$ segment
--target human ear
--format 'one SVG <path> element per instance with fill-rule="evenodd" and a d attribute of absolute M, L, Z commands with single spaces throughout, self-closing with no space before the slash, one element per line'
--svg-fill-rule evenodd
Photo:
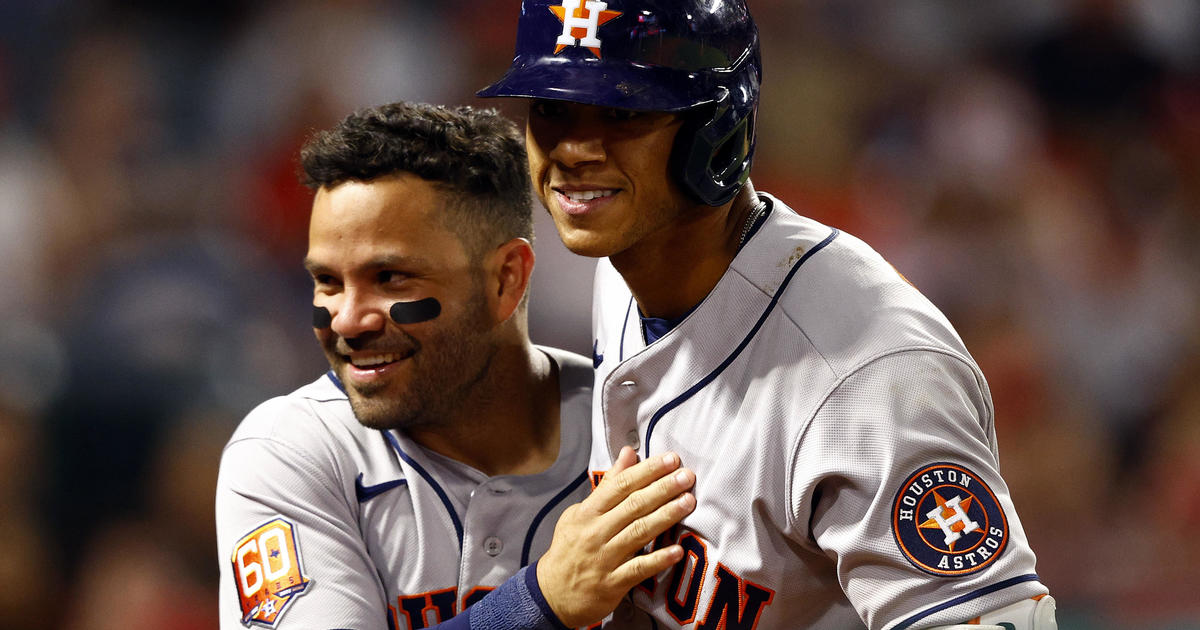
<path fill-rule="evenodd" d="M 494 306 L 497 321 L 505 321 L 515 313 L 523 301 L 535 263 L 535 255 L 529 241 L 523 238 L 514 238 L 502 244 L 490 256 L 488 296 Z"/>

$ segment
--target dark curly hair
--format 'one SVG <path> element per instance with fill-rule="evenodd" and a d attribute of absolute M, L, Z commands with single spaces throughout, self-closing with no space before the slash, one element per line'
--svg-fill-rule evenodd
<path fill-rule="evenodd" d="M 305 144 L 300 153 L 303 183 L 311 189 L 333 187 L 348 180 L 365 181 L 401 172 L 413 173 L 450 193 L 443 224 L 459 236 L 473 258 L 515 237 L 533 240 L 532 213 L 529 177 L 523 138 L 516 125 L 493 110 L 399 102 L 355 111 L 332 129 L 315 133 Z"/>

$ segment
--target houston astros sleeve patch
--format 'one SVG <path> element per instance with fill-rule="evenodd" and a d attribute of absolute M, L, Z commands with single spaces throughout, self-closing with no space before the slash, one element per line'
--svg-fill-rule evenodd
<path fill-rule="evenodd" d="M 303 594 L 312 581 L 303 575 L 299 546 L 294 525 L 281 518 L 276 518 L 256 528 L 236 543 L 232 557 L 233 568 L 242 614 L 242 623 L 248 626 L 252 623 L 273 627 L 293 599 Z"/>
<path fill-rule="evenodd" d="M 1007 519 L 994 493 L 980 477 L 963 466 L 949 463 L 935 463 L 919 469 L 906 478 L 895 497 L 892 513 L 892 530 L 899 549 L 906 559 L 920 570 L 934 575 L 955 577 L 968 575 L 980 571 L 995 561 L 1005 549 L 1008 537 Z"/>

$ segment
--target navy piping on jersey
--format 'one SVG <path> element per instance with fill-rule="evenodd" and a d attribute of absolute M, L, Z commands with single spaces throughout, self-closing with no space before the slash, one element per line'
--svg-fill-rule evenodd
<path fill-rule="evenodd" d="M 976 598 L 984 596 L 1024 582 L 1038 581 L 1039 577 L 1035 574 L 1026 574 L 989 585 L 976 590 L 970 593 L 957 597 L 913 615 L 899 623 L 893 630 L 902 630 L 933 614 Z"/>
<path fill-rule="evenodd" d="M 416 470 L 431 486 L 446 508 L 454 526 L 458 540 L 460 552 L 463 544 L 463 527 L 446 493 L 427 471 L 408 455 L 403 450 L 394 436 L 389 431 L 381 431 L 386 437 L 394 449 L 402 459 Z M 344 386 L 331 369 L 327 375 L 336 387 L 344 393 L 346 393 Z"/>
<path fill-rule="evenodd" d="M 538 512 L 532 521 L 523 545 L 521 557 L 520 566 L 524 566 L 528 565 L 531 548 L 535 534 L 540 525 L 542 520 L 546 517 L 553 508 L 571 494 L 574 490 L 588 478 L 588 473 L 586 469 L 583 473 L 555 496 Z"/>
<path fill-rule="evenodd" d="M 403 450 L 394 435 L 389 431 L 380 431 L 385 435 L 392 446 L 402 459 L 416 470 L 420 476 L 428 482 L 442 502 L 453 523 L 458 540 L 460 553 L 463 545 L 463 527 L 447 494 L 428 472 L 407 454 Z"/>
<path fill-rule="evenodd" d="M 828 236 L 803 255 L 793 266 L 771 299 L 769 303 L 751 330 L 732 353 L 716 368 L 693 386 L 657 410 L 650 419 L 647 428 L 644 446 L 644 457 L 649 457 L 651 436 L 657 422 L 666 414 L 690 398 L 714 380 L 733 362 L 748 345 L 750 341 L 757 333 L 777 304 L 781 296 L 801 266 L 813 255 L 831 242 L 841 233 L 835 227 Z"/>

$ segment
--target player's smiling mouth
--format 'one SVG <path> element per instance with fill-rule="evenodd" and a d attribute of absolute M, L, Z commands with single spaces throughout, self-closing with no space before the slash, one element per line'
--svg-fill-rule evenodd
<path fill-rule="evenodd" d="M 392 363 L 402 358 L 399 354 L 389 353 L 359 357 L 352 357 L 348 358 L 349 362 L 356 367 L 361 368 L 370 368 Z"/>
<path fill-rule="evenodd" d="M 622 191 L 618 188 L 572 186 L 568 187 L 564 186 L 560 187 L 551 187 L 556 194 L 558 203 L 563 212 L 569 215 L 585 215 L 597 210 Z"/>
<path fill-rule="evenodd" d="M 618 192 L 616 189 L 597 189 L 595 190 L 558 190 L 558 192 L 572 201 L 586 201 L 598 198 L 610 197 Z"/>
<path fill-rule="evenodd" d="M 365 353 L 352 356 L 341 354 L 342 361 L 357 374 L 364 375 L 380 373 L 412 356 L 412 352 L 397 353 L 393 352 L 381 352 L 377 353 Z"/>

